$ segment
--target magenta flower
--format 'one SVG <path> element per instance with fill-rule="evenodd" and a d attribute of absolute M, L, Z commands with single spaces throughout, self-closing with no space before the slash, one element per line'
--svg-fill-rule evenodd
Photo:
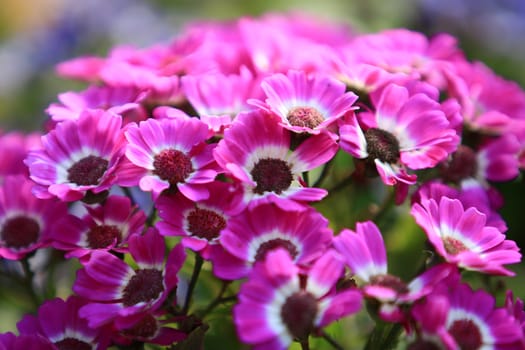
<path fill-rule="evenodd" d="M 231 128 L 227 129 L 223 138 L 214 151 L 214 157 L 222 168 L 242 183 L 245 189 L 244 201 L 246 205 L 256 205 L 261 202 L 272 202 L 284 208 L 302 208 L 302 205 L 295 205 L 290 199 L 299 202 L 307 202 L 321 200 L 327 193 L 325 189 L 305 187 L 301 174 L 325 163 L 333 157 L 337 150 L 337 145 L 333 139 L 325 133 L 313 136 L 305 140 L 294 150 L 290 152 L 291 138 L 289 131 L 281 127 L 273 116 L 261 111 L 254 111 L 240 114 Z"/>
<path fill-rule="evenodd" d="M 431 181 L 424 184 L 413 195 L 412 201 L 420 203 L 432 198 L 437 202 L 444 196 L 452 199 L 456 199 L 460 200 L 464 207 L 474 207 L 487 216 L 486 226 L 490 226 L 495 227 L 502 232 L 507 231 L 507 225 L 501 216 L 498 211 L 499 207 L 498 203 L 495 203 L 489 190 L 476 180 L 471 178 L 460 182 L 459 187 L 453 187 L 437 181 Z"/>
<path fill-rule="evenodd" d="M 460 200 L 442 197 L 439 201 L 433 199 L 423 200 L 421 204 L 416 202 L 412 207 L 411 213 L 415 220 L 425 231 L 430 242 L 435 248 L 437 253 L 447 261 L 465 269 L 478 271 L 490 274 L 507 275 L 515 275 L 512 271 L 507 269 L 502 265 L 516 263 L 522 259 L 515 241 L 506 240 L 504 234 L 494 227 L 486 226 L 487 216 L 472 206 L 465 209 Z"/>
<path fill-rule="evenodd" d="M 177 286 L 177 273 L 186 258 L 182 246 L 178 245 L 172 250 L 165 265 L 164 260 L 166 246 L 163 238 L 154 228 L 150 228 L 145 235 L 134 235 L 129 238 L 129 251 L 137 265 L 137 269 L 134 269 L 122 260 L 107 252 L 99 250 L 92 252 L 90 260 L 77 273 L 77 277 L 73 287 L 74 292 L 91 301 L 80 309 L 80 316 L 88 319 L 90 327 L 97 327 L 117 319 L 140 313 L 146 310 L 154 310 L 162 304 L 170 292 Z"/>
<path fill-rule="evenodd" d="M 36 184 L 33 191 L 38 198 L 49 198 L 55 196 L 65 201 L 75 201 L 83 198 L 88 191 L 96 194 L 109 189 L 116 181 L 116 166 L 124 152 L 124 145 L 121 135 L 121 117 L 102 110 L 85 110 L 77 120 L 69 120 L 58 124 L 56 128 L 42 138 L 43 149 L 31 151 L 25 161 L 30 170 L 31 178 Z"/>
<path fill-rule="evenodd" d="M 279 73 L 270 76 L 262 81 L 261 86 L 267 97 L 265 102 L 254 100 L 248 101 L 252 104 L 276 115 L 280 118 L 280 123 L 284 128 L 297 133 L 317 134 L 326 129 L 346 113 L 357 108 L 353 106 L 358 96 L 351 92 L 345 92 L 346 86 L 341 82 L 329 77 L 315 75 L 311 78 L 303 71 L 290 70 L 286 75 Z"/>
<path fill-rule="evenodd" d="M 155 203 L 159 213 L 160 220 L 155 225 L 163 236 L 183 236 L 181 243 L 185 247 L 189 248 L 200 253 L 205 259 L 209 258 L 210 251 L 214 245 L 219 245 L 219 237 L 222 231 L 226 228 L 231 217 L 239 212 L 242 207 L 242 193 L 235 189 L 234 185 L 218 181 L 214 181 L 207 185 L 210 195 L 208 199 L 203 200 L 196 202 L 190 200 L 180 194 L 170 195 L 161 195 Z"/>
<path fill-rule="evenodd" d="M 509 81 L 499 76 L 483 63 L 479 62 L 461 62 L 455 64 L 455 70 L 448 73 L 449 85 L 449 94 L 459 100 L 465 125 L 471 130 L 491 134 L 503 134 L 515 132 L 517 127 L 523 128 L 523 116 L 525 112 L 525 91 L 515 82 Z"/>
<path fill-rule="evenodd" d="M 287 250 L 293 262 L 302 267 L 309 266 L 326 251 L 332 241 L 332 232 L 328 227 L 328 221 L 321 214 L 311 207 L 306 207 L 302 210 L 294 211 L 286 210 L 269 203 L 246 209 L 240 214 L 230 218 L 225 229 L 220 233 L 220 242 L 227 254 L 216 253 L 212 258 L 214 266 L 214 273 L 218 276 L 225 279 L 237 279 L 246 276 L 256 262 L 264 260 L 269 252 L 279 247 Z"/>
<path fill-rule="evenodd" d="M 71 215 L 58 222 L 52 237 L 53 241 L 52 244 L 55 248 L 67 251 L 66 258 L 76 257 L 82 260 L 87 261 L 91 252 L 98 249 L 107 250 L 111 250 L 122 253 L 127 252 L 127 243 L 129 236 L 137 234 L 141 234 L 146 220 L 146 216 L 143 211 L 139 210 L 136 206 L 132 206 L 129 198 L 121 196 L 111 196 L 106 199 L 104 203 L 96 206 L 84 206 L 88 213 L 81 218 Z"/>
<path fill-rule="evenodd" d="M 39 248 L 49 246 L 51 235 L 58 220 L 67 214 L 68 210 L 66 204 L 57 200 L 56 198 L 48 199 L 39 199 L 33 196 L 31 189 L 32 189 L 33 183 L 23 175 L 12 175 L 6 177 L 0 189 L 0 257 L 4 258 L 17 260 L 21 259 L 31 252 L 35 251 Z"/>
<path fill-rule="evenodd" d="M 248 99 L 260 95 L 258 86 L 258 82 L 253 75 L 246 67 L 241 66 L 239 74 L 234 74 L 226 75 L 218 73 L 214 74 L 210 73 L 198 75 L 185 75 L 181 80 L 183 90 L 186 97 L 199 116 L 201 120 L 207 124 L 209 128 L 217 132 L 221 132 L 226 128 L 230 126 L 234 117 L 242 111 L 245 111 L 252 108 L 247 103 Z"/>
<path fill-rule="evenodd" d="M 420 344 L 440 348 L 451 349 L 523 349 L 519 344 L 522 336 L 521 328 L 512 315 L 504 308 L 495 307 L 495 298 L 483 290 L 473 291 L 469 284 L 459 283 L 442 287 L 437 293 L 429 295 L 427 301 L 414 307 L 413 316 L 418 323 L 426 343 Z M 430 319 L 428 315 L 433 315 Z"/>
<path fill-rule="evenodd" d="M 391 29 L 377 33 L 362 35 L 355 38 L 348 46 L 347 50 L 353 53 L 356 61 L 371 64 L 382 68 L 390 72 L 403 73 L 417 79 L 427 81 L 439 88 L 443 88 L 446 84 L 446 73 L 452 69 L 452 63 L 465 61 L 464 55 L 458 46 L 456 38 L 446 33 L 436 35 L 429 39 L 424 34 L 404 29 Z"/>
<path fill-rule="evenodd" d="M 122 116 L 125 123 L 132 121 L 139 121 L 147 118 L 145 108 L 139 103 L 144 99 L 145 93 L 141 93 L 137 90 L 132 88 L 116 88 L 92 85 L 84 91 L 78 92 L 71 91 L 62 93 L 58 95 L 59 103 L 52 103 L 45 111 L 52 117 L 53 121 L 58 122 L 71 119 L 77 119 L 85 109 L 103 109 Z"/>
<path fill-rule="evenodd" d="M 404 87 L 391 84 L 384 89 L 375 103 L 376 109 L 375 114 L 363 112 L 359 116 L 367 126 L 367 130 L 363 131 L 356 118 L 350 115 L 340 127 L 341 138 L 340 142 L 341 148 L 355 157 L 361 159 L 366 158 L 370 163 L 374 163 L 376 168 L 384 183 L 388 185 L 393 185 L 399 182 L 407 184 L 414 184 L 417 176 L 408 174 L 404 168 L 417 169 L 431 168 L 444 159 L 456 149 L 459 139 L 454 129 L 450 128 L 447 118 L 439 104 L 424 93 L 409 95 L 409 91 Z"/>
<path fill-rule="evenodd" d="M 146 310 L 140 313 L 130 315 L 121 317 L 115 320 L 114 324 L 115 332 L 112 334 L 114 343 L 125 346 L 131 346 L 135 342 L 139 342 L 155 344 L 167 346 L 186 338 L 186 333 L 169 326 L 171 319 L 161 319 L 165 313 L 162 309 L 156 310 Z"/>
<path fill-rule="evenodd" d="M 42 336 L 35 334 L 22 335 L 18 335 L 18 336 L 11 332 L 9 332 L 0 334 L 0 349 L 5 350 L 25 349 L 38 350 L 60 350 L 52 343 L 47 339 Z"/>
<path fill-rule="evenodd" d="M 39 133 L 23 134 L 19 132 L 2 133 L 0 130 L 0 154 L 2 155 L 0 158 L 0 184 L 2 183 L 4 176 L 22 174 L 28 177 L 29 173 L 27 167 L 24 163 L 24 159 L 26 158 L 29 151 L 39 149 L 42 147 L 41 142 L 41 136 Z"/>
<path fill-rule="evenodd" d="M 379 230 L 373 222 L 369 221 L 356 224 L 356 232 L 344 228 L 333 240 L 334 247 L 344 258 L 351 271 L 362 284 L 362 289 L 365 296 L 376 300 L 380 303 L 378 312 L 380 317 L 390 322 L 402 322 L 405 318 L 402 306 L 406 304 L 410 304 L 431 292 L 436 284 L 452 272 L 452 266 L 445 264 L 439 265 L 427 270 L 408 284 L 395 275 L 387 274 L 387 257 L 383 239 Z"/>
<path fill-rule="evenodd" d="M 79 349 L 86 350 L 91 349 L 102 350 L 107 349 L 109 345 L 109 341 L 102 328 L 95 329 L 88 326 L 88 321 L 82 318 L 78 315 L 79 309 L 87 304 L 87 300 L 81 298 L 76 296 L 71 296 L 65 301 L 59 298 L 52 299 L 47 301 L 39 307 L 37 316 L 27 315 L 16 325 L 21 335 L 38 335 L 50 341 L 53 345 L 52 349 L 60 350 L 65 349 Z M 25 349 L 34 349 L 32 346 Z"/>
<path fill-rule="evenodd" d="M 124 162 L 119 168 L 121 183 L 127 186 L 139 185 L 143 191 L 153 192 L 155 197 L 168 188 L 176 188 L 188 198 L 192 200 L 204 199 L 208 197 L 208 192 L 203 184 L 213 181 L 219 172 L 213 158 L 212 153 L 215 144 L 205 144 L 209 135 L 207 125 L 196 118 L 180 118 L 161 119 L 149 119 L 137 125 L 130 125 L 125 132 L 128 143 L 126 151 L 126 156 L 129 162 Z"/>
<path fill-rule="evenodd" d="M 268 253 L 268 258 L 263 262 L 256 264 L 247 282 L 242 285 L 239 294 L 239 303 L 233 307 L 233 317 L 240 339 L 244 342 L 252 345 L 254 350 L 271 349 L 276 350 L 287 349 L 294 339 L 304 340 L 308 338 L 309 334 L 343 317 L 359 311 L 362 299 L 360 293 L 351 289 L 335 293 L 335 284 L 342 275 L 343 265 L 334 252 L 330 251 L 318 259 L 306 275 L 302 275 L 299 268 L 295 265 L 286 250 L 280 249 Z"/>

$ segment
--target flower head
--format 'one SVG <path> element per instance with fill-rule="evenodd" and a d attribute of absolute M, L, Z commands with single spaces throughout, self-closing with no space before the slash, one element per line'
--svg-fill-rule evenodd
<path fill-rule="evenodd" d="M 32 191 L 33 183 L 23 175 L 12 175 L 5 178 L 3 183 L 0 187 L 0 256 L 9 259 L 20 259 L 39 248 L 49 245 L 51 236 L 56 224 L 60 218 L 67 215 L 67 205 L 59 201 L 55 198 L 47 199 L 40 199 L 33 196 Z"/>
<path fill-rule="evenodd" d="M 195 118 L 180 118 L 160 119 L 149 119 L 137 125 L 130 125 L 125 132 L 128 143 L 126 150 L 126 156 L 129 161 L 123 163 L 119 168 L 123 185 L 131 186 L 139 185 L 143 191 L 152 191 L 155 197 L 165 190 L 170 188 L 178 190 L 191 200 L 198 200 L 208 198 L 208 193 L 203 184 L 213 181 L 219 172 L 212 156 L 212 151 L 216 144 L 205 144 L 209 135 L 207 125 Z"/>
<path fill-rule="evenodd" d="M 53 241 L 52 245 L 56 248 L 68 251 L 66 257 L 86 258 L 89 259 L 91 252 L 98 249 L 111 250 L 118 252 L 126 252 L 128 239 L 132 235 L 142 233 L 146 219 L 144 212 L 131 205 L 131 201 L 127 197 L 121 196 L 109 196 L 103 204 L 92 206 L 84 206 L 88 213 L 81 218 L 72 215 L 65 218 L 58 223 L 52 237 Z"/>
<path fill-rule="evenodd" d="M 299 268 L 294 265 L 286 250 L 279 249 L 268 253 L 268 259 L 256 265 L 247 282 L 242 285 L 239 294 L 239 303 L 233 308 L 233 316 L 237 331 L 242 341 L 254 345 L 254 349 L 287 349 L 294 339 L 306 339 L 312 331 L 323 327 L 344 316 L 357 312 L 361 306 L 361 296 L 359 292 L 350 289 L 339 293 L 334 292 L 335 284 L 343 272 L 343 265 L 334 252 L 329 252 L 317 260 L 307 274 L 302 275 Z"/>
<path fill-rule="evenodd" d="M 275 117 L 263 111 L 255 111 L 240 114 L 231 128 L 227 129 L 223 138 L 214 151 L 214 157 L 222 168 L 243 184 L 245 191 L 244 203 L 252 205 L 262 202 L 272 202 L 285 208 L 299 207 L 289 200 L 304 202 L 320 200 L 327 194 L 324 189 L 305 187 L 301 177 L 302 172 L 310 170 L 326 162 L 332 158 L 337 150 L 337 145 L 333 139 L 325 133 L 313 136 L 305 140 L 295 149 L 291 151 L 291 137 L 289 131 L 280 126 Z"/>
<path fill-rule="evenodd" d="M 253 99 L 251 103 L 278 116 L 283 127 L 297 133 L 318 134 L 340 118 L 347 112 L 357 108 L 353 106 L 358 96 L 351 92 L 345 92 L 345 85 L 339 81 L 326 76 L 316 76 L 310 77 L 303 71 L 290 70 L 286 75 L 280 73 L 272 75 L 262 81 L 261 86 L 267 97 L 264 103 Z"/>
<path fill-rule="evenodd" d="M 277 248 L 285 248 L 294 262 L 299 266 L 308 266 L 325 252 L 332 240 L 332 232 L 328 227 L 328 221 L 314 209 L 309 207 L 297 211 L 285 210 L 271 203 L 266 203 L 246 210 L 230 219 L 226 227 L 220 234 L 220 244 L 228 254 L 223 254 L 219 251 L 212 258 L 214 265 L 214 273 L 224 279 L 236 279 L 246 276 L 256 262 L 265 260 L 269 252 Z"/>
<path fill-rule="evenodd" d="M 408 184 L 414 184 L 417 176 L 406 173 L 406 168 L 415 170 L 434 167 L 437 163 L 443 160 L 456 149 L 459 139 L 455 130 L 450 127 L 449 122 L 440 105 L 426 94 L 421 92 L 410 95 L 408 88 L 391 83 L 380 92 L 379 99 L 375 101 L 376 94 L 372 95 L 376 109 L 375 113 L 364 112 L 359 115 L 360 121 L 368 127 L 363 131 L 356 117 L 351 115 L 343 121 L 340 130 L 341 138 L 340 142 L 341 148 L 355 157 L 361 159 L 365 158 L 374 164 L 384 183 L 390 185 L 400 182 Z"/>
<path fill-rule="evenodd" d="M 176 274 L 183 264 L 185 256 L 182 246 L 178 245 L 173 249 L 164 265 L 165 247 L 164 239 L 152 228 L 144 235 L 135 235 L 129 238 L 129 251 L 138 266 L 135 270 L 125 262 L 108 252 L 99 250 L 92 252 L 90 259 L 77 273 L 77 278 L 72 290 L 90 301 L 80 309 L 80 317 L 87 318 L 91 327 L 97 327 L 117 319 L 140 313 L 146 310 L 154 310 L 159 307 L 169 294 L 176 286 L 178 280 Z"/>
<path fill-rule="evenodd" d="M 123 155 L 124 145 L 121 135 L 121 127 L 122 121 L 120 116 L 101 110 L 85 110 L 77 120 L 68 120 L 58 124 L 56 128 L 42 138 L 43 149 L 31 151 L 25 161 L 26 165 L 29 167 L 31 179 L 37 184 L 34 189 L 35 195 L 40 198 L 49 198 L 55 196 L 65 201 L 75 201 L 83 198 L 87 192 L 99 193 L 110 188 L 116 181 L 115 171 L 118 162 Z"/>
<path fill-rule="evenodd" d="M 491 274 L 508 275 L 515 275 L 512 271 L 507 269 L 502 265 L 516 263 L 521 260 L 521 255 L 515 242 L 505 239 L 505 235 L 496 228 L 486 225 L 486 215 L 473 207 L 465 208 L 459 199 L 452 199 L 444 196 L 437 200 L 433 199 L 423 200 L 421 204 L 416 203 L 412 206 L 411 213 L 419 225 L 424 229 L 430 242 L 434 247 L 439 255 L 447 261 L 465 269 L 478 271 Z"/>

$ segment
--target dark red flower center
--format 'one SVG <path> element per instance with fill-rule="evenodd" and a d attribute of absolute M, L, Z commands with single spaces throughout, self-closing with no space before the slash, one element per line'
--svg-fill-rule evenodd
<path fill-rule="evenodd" d="M 156 335 L 158 328 L 158 324 L 156 319 L 150 314 L 146 314 L 142 319 L 130 328 L 123 331 L 126 335 L 134 337 L 147 338 L 145 339 L 151 338 Z"/>
<path fill-rule="evenodd" d="M 313 129 L 323 122 L 324 118 L 322 114 L 315 108 L 307 106 L 300 106 L 292 108 L 288 113 L 287 119 L 292 126 L 305 127 Z"/>
<path fill-rule="evenodd" d="M 60 350 L 91 350 L 93 346 L 85 342 L 75 338 L 69 338 L 69 337 L 61 340 L 53 344 Z"/>
<path fill-rule="evenodd" d="M 396 163 L 400 156 L 400 152 L 399 143 L 395 136 L 388 132 L 384 130 L 376 128 L 369 128 L 365 133 L 365 137 L 367 144 L 367 151 L 369 155 L 369 159 L 378 159 L 385 163 Z"/>
<path fill-rule="evenodd" d="M 200 208 L 196 208 L 189 213 L 187 218 L 188 222 L 188 229 L 191 233 L 193 235 L 210 241 L 218 237 L 220 233 L 226 226 L 226 221 L 223 216 L 212 210 L 204 209 Z"/>
<path fill-rule="evenodd" d="M 172 149 L 167 149 L 162 151 L 154 157 L 154 161 L 153 163 L 154 169 L 153 173 L 158 176 L 163 180 L 168 181 L 172 186 L 185 181 L 185 179 L 194 171 L 190 158 L 184 153 L 178 150 Z"/>
<path fill-rule="evenodd" d="M 476 154 L 472 148 L 464 145 L 459 145 L 456 151 L 452 155 L 449 161 L 444 163 L 440 167 L 440 173 L 444 180 L 456 183 L 458 183 L 462 180 L 476 175 L 478 167 Z"/>
<path fill-rule="evenodd" d="M 282 306 L 281 311 L 281 318 L 294 338 L 299 339 L 305 339 L 314 328 L 314 321 L 318 312 L 318 304 L 316 298 L 306 291 L 299 291 L 288 297 Z"/>
<path fill-rule="evenodd" d="M 114 243 L 119 243 L 122 238 L 122 234 L 120 230 L 117 226 L 111 225 L 98 225 L 93 227 L 88 231 L 87 236 L 87 242 L 90 248 L 95 249 L 105 248 Z"/>
<path fill-rule="evenodd" d="M 399 294 L 404 294 L 410 292 L 405 282 L 402 281 L 399 277 L 388 274 L 382 275 L 375 275 L 370 278 L 370 285 L 376 285 L 385 287 L 390 288 L 395 291 Z"/>
<path fill-rule="evenodd" d="M 129 281 L 123 292 L 123 298 L 122 303 L 126 306 L 131 306 L 141 302 L 148 302 L 158 298 L 160 294 L 164 291 L 162 271 L 154 269 L 139 269 Z"/>
<path fill-rule="evenodd" d="M 252 177 L 257 185 L 254 190 L 255 193 L 262 194 L 265 192 L 274 192 L 278 194 L 289 188 L 293 180 L 293 177 L 289 165 L 283 159 L 265 158 L 259 160 L 254 166 L 251 172 Z"/>
<path fill-rule="evenodd" d="M 412 343 L 408 345 L 407 350 L 439 350 L 442 348 L 441 347 L 431 341 L 422 339 L 418 339 Z"/>
<path fill-rule="evenodd" d="M 96 185 L 99 183 L 100 179 L 104 174 L 108 167 L 109 162 L 107 160 L 97 156 L 90 155 L 90 156 L 85 157 L 73 164 L 68 170 L 68 181 L 76 184 L 81 186 Z"/>
<path fill-rule="evenodd" d="M 444 247 L 447 253 L 452 254 L 450 255 L 455 255 L 459 253 L 468 249 L 461 241 L 451 237 L 444 237 L 443 240 Z"/>
<path fill-rule="evenodd" d="M 258 248 L 255 257 L 254 256 L 255 261 L 263 261 L 265 258 L 268 252 L 280 247 L 286 249 L 289 253 L 292 259 L 296 258 L 298 254 L 298 250 L 296 246 L 290 241 L 285 239 L 280 238 L 276 238 L 262 243 Z"/>
<path fill-rule="evenodd" d="M 480 330 L 472 320 L 464 319 L 454 321 L 448 330 L 455 340 L 459 346 L 461 350 L 475 350 L 480 348 L 482 344 L 482 336 Z"/>
<path fill-rule="evenodd" d="M 1 236 L 4 243 L 7 247 L 17 248 L 21 248 L 29 246 L 38 240 L 40 232 L 40 226 L 36 220 L 25 216 L 17 216 L 7 220 L 2 227 Z"/>

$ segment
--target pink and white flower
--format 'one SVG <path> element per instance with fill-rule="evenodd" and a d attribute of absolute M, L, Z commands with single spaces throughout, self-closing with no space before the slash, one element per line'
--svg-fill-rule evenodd
<path fill-rule="evenodd" d="M 242 192 L 238 191 L 235 185 L 219 181 L 208 183 L 207 188 L 210 194 L 209 198 L 201 201 L 191 201 L 179 193 L 172 195 L 164 194 L 158 198 L 155 203 L 161 220 L 155 224 L 162 236 L 182 236 L 182 245 L 200 253 L 203 258 L 208 259 L 210 252 L 219 242 L 219 237 L 233 216 L 239 213 L 242 208 Z"/>
<path fill-rule="evenodd" d="M 503 267 L 506 264 L 518 263 L 522 258 L 518 247 L 514 241 L 506 240 L 504 234 L 494 227 L 486 226 L 487 216 L 474 207 L 465 208 L 459 199 L 453 199 L 443 196 L 438 201 L 432 198 L 413 205 L 410 213 L 424 230 L 430 242 L 438 254 L 448 262 L 468 270 L 472 270 L 490 274 L 505 275 L 511 276 L 515 273 Z"/>
<path fill-rule="evenodd" d="M 407 284 L 398 277 L 387 272 L 387 260 L 386 251 L 383 239 L 379 230 L 372 221 L 357 223 L 355 232 L 345 228 L 333 240 L 334 247 L 339 252 L 350 269 L 353 275 L 357 277 L 365 296 L 379 302 L 378 316 L 389 322 L 400 322 L 406 319 L 402 306 L 411 303 L 422 298 L 433 290 L 434 285 L 438 283 L 452 272 L 452 266 L 445 264 L 438 265 L 427 270 Z"/>
<path fill-rule="evenodd" d="M 86 349 L 103 350 L 107 349 L 110 344 L 107 331 L 102 328 L 97 329 L 89 327 L 88 321 L 82 318 L 78 315 L 79 309 L 85 305 L 88 301 L 82 298 L 75 296 L 71 296 L 65 301 L 59 298 L 48 300 L 39 307 L 37 315 L 26 315 L 17 325 L 20 335 L 37 335 L 47 340 L 53 345 L 52 349 Z M 27 349 L 36 349 L 33 347 L 27 347 Z"/>
<path fill-rule="evenodd" d="M 181 117 L 157 120 L 152 118 L 142 122 L 138 125 L 130 125 L 125 132 L 125 136 L 128 141 L 126 149 L 126 157 L 129 161 L 123 162 L 119 168 L 120 184 L 127 186 L 134 186 L 139 185 L 143 191 L 153 192 L 155 198 L 163 191 L 170 188 L 177 189 L 191 200 L 200 200 L 208 197 L 208 192 L 203 185 L 214 180 L 219 171 L 212 155 L 212 151 L 216 144 L 206 144 L 209 135 L 208 126 L 197 118 Z"/>
<path fill-rule="evenodd" d="M 55 129 L 42 137 L 43 149 L 31 151 L 25 161 L 29 169 L 31 178 L 36 184 L 33 190 L 35 195 L 40 198 L 50 198 L 55 196 L 65 201 L 73 201 L 81 199 L 89 192 L 96 194 L 109 189 L 116 181 L 116 167 L 124 152 L 124 144 L 121 132 L 122 118 L 115 114 L 101 110 L 85 110 L 77 120 L 68 120 L 58 124 Z"/>
<path fill-rule="evenodd" d="M 72 290 L 79 295 L 90 301 L 79 310 L 80 317 L 88 319 L 89 327 L 96 327 L 149 310 L 154 310 L 158 308 L 176 286 L 178 281 L 177 273 L 185 260 L 185 254 L 181 245 L 175 246 L 164 263 L 166 246 L 163 237 L 159 235 L 157 229 L 151 228 L 143 235 L 134 235 L 129 238 L 129 249 L 131 256 L 137 265 L 135 269 L 111 253 L 101 250 L 92 252 L 90 259 L 77 273 L 77 277 Z"/>
<path fill-rule="evenodd" d="M 223 138 L 214 151 L 214 156 L 218 163 L 225 171 L 244 185 L 244 204 L 256 205 L 261 202 L 270 202 L 275 203 L 283 208 L 303 208 L 303 203 L 294 204 L 293 201 L 305 203 L 322 199 L 327 193 L 323 188 L 306 188 L 301 174 L 327 162 L 337 153 L 337 145 L 331 136 L 325 133 L 309 137 L 291 152 L 291 136 L 288 130 L 279 125 L 275 117 L 263 111 L 255 111 L 240 114 L 231 128 L 227 129 Z"/>
<path fill-rule="evenodd" d="M 342 275 L 343 265 L 334 252 L 328 252 L 317 260 L 307 274 L 302 274 L 300 269 L 295 265 L 286 250 L 279 249 L 268 253 L 268 258 L 263 262 L 257 263 L 247 282 L 241 286 L 238 304 L 234 306 L 233 317 L 240 339 L 244 342 L 252 345 L 254 350 L 261 350 L 265 349 L 282 350 L 287 349 L 294 339 L 303 340 L 307 339 L 309 334 L 343 317 L 357 312 L 361 307 L 362 298 L 359 292 L 351 289 L 336 293 L 335 284 Z"/>
<path fill-rule="evenodd" d="M 82 261 L 87 261 L 92 251 L 100 249 L 105 250 L 110 250 L 122 253 L 127 252 L 127 246 L 128 238 L 132 235 L 141 234 L 146 220 L 146 216 L 143 211 L 139 210 L 136 206 L 132 206 L 130 198 L 122 196 L 110 196 L 105 200 L 103 204 L 91 206 L 84 206 L 88 213 L 81 218 L 71 215 L 59 221 L 52 235 L 52 246 L 58 249 L 67 251 L 66 257 L 69 258 L 73 257 L 78 258 Z"/>
<path fill-rule="evenodd" d="M 66 204 L 57 200 L 56 198 L 46 199 L 35 198 L 31 191 L 33 184 L 29 179 L 22 175 L 12 175 L 5 177 L 3 184 L 0 187 L 0 257 L 8 259 L 18 260 L 24 257 L 29 253 L 43 247 L 49 246 L 51 236 L 58 220 L 67 215 L 68 211 Z"/>
<path fill-rule="evenodd" d="M 333 234 L 329 228 L 327 219 L 310 206 L 298 211 L 285 210 L 271 203 L 266 203 L 247 209 L 240 214 L 230 218 L 225 229 L 221 232 L 219 240 L 225 252 L 215 251 L 212 257 L 215 275 L 225 279 L 236 279 L 245 277 L 256 263 L 265 259 L 268 253 L 277 248 L 283 248 L 287 250 L 291 258 L 298 266 L 305 267 L 310 265 L 326 251 L 331 243 Z"/>
<path fill-rule="evenodd" d="M 343 150 L 360 159 L 366 158 L 369 162 L 374 164 L 384 183 L 388 185 L 393 185 L 400 182 L 410 185 L 415 183 L 416 175 L 406 173 L 406 168 L 417 170 L 434 167 L 437 163 L 443 160 L 457 148 L 459 138 L 455 130 L 451 128 L 448 120 L 440 104 L 432 99 L 425 93 L 418 93 L 410 94 L 407 88 L 394 84 L 390 84 L 381 91 L 380 95 L 372 94 L 371 98 L 376 109 L 375 113 L 363 112 L 359 114 L 359 121 L 351 113 L 340 125 L 340 145 Z M 360 123 L 366 126 L 364 131 Z"/>
<path fill-rule="evenodd" d="M 351 92 L 345 92 L 345 84 L 328 76 L 318 75 L 309 76 L 303 71 L 290 70 L 286 75 L 281 73 L 273 74 L 262 81 L 261 86 L 267 98 L 264 102 L 257 100 L 249 100 L 250 103 L 262 109 L 275 114 L 280 118 L 280 124 L 285 128 L 296 133 L 302 133 L 317 134 L 326 129 L 346 113 L 357 108 L 353 106 L 358 96 Z"/>

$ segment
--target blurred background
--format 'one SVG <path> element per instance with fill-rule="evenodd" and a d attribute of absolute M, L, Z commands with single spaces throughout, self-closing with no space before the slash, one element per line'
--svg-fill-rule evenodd
<path fill-rule="evenodd" d="M 225 1 L 205 0 L 85 0 L 3 0 L 0 15 L 0 131 L 19 130 L 40 130 L 45 117 L 44 109 L 55 100 L 58 93 L 84 86 L 56 77 L 53 66 L 62 61 L 85 54 L 105 56 L 110 48 L 117 44 L 131 44 L 142 48 L 158 42 L 168 42 L 191 21 L 197 19 L 230 19 L 245 15 L 257 16 L 267 12 L 300 11 L 353 26 L 357 32 L 372 32 L 387 28 L 404 27 L 431 35 L 438 32 L 447 32 L 457 37 L 469 60 L 481 60 L 504 77 L 525 86 L 525 0 L 367 0 L 289 0 L 285 1 L 267 0 L 229 0 Z M 502 213 L 510 228 L 509 237 L 525 248 L 525 224 L 524 213 L 525 183 L 523 176 L 515 181 L 498 186 L 507 199 Z M 520 298 L 525 298 L 524 282 L 525 264 L 515 268 L 519 275 L 508 283 Z M 406 259 L 400 256 L 398 262 L 393 262 L 392 270 L 401 269 Z M 0 332 L 14 327 L 0 322 Z M 401 253 L 405 247 L 402 242 L 396 245 Z"/>

